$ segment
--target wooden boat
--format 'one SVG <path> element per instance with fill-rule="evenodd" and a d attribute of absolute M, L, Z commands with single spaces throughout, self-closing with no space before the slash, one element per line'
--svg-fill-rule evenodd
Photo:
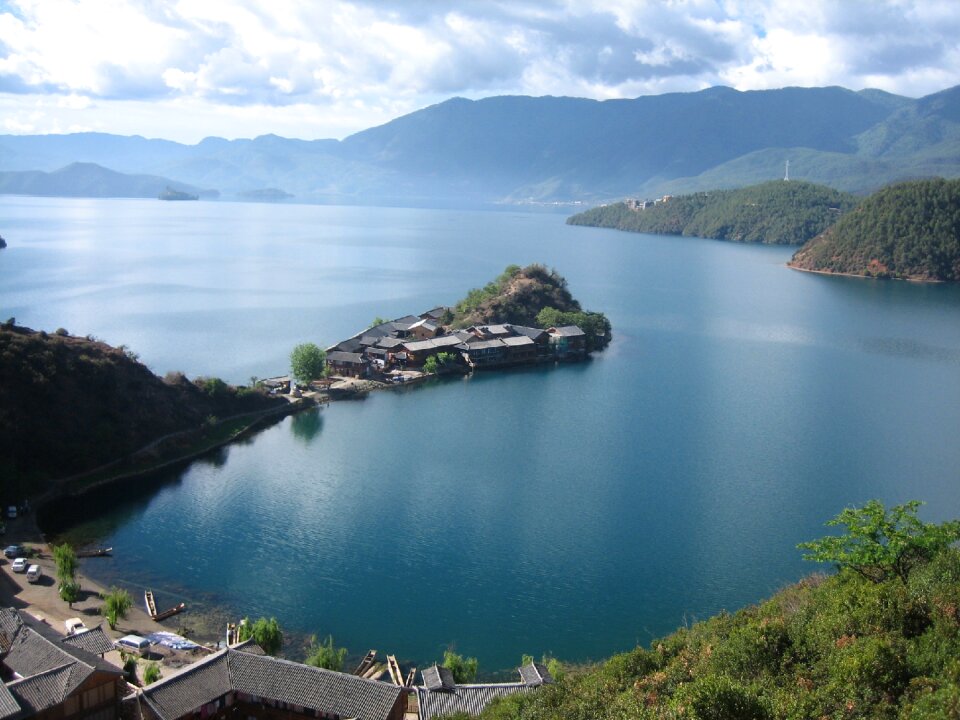
<path fill-rule="evenodd" d="M 402 674 L 398 663 L 394 655 L 387 655 L 387 665 L 392 682 L 399 687 L 404 687 L 404 678 Z"/>
<path fill-rule="evenodd" d="M 408 688 L 412 687 L 416 676 L 417 670 L 416 666 L 408 672 L 404 686 Z"/>
<path fill-rule="evenodd" d="M 353 672 L 354 675 L 362 677 L 366 671 L 370 669 L 374 665 L 376 657 L 376 649 L 371 649 L 365 656 L 357 667 Z"/>
<path fill-rule="evenodd" d="M 151 589 L 146 589 L 144 595 L 146 609 L 148 614 L 153 620 L 158 622 L 173 616 L 185 610 L 185 603 L 181 602 L 180 604 L 161 612 L 157 611 L 154 595 Z"/>
<path fill-rule="evenodd" d="M 96 557 L 111 556 L 113 548 L 109 548 L 97 548 L 77 551 L 74 555 L 79 558 Z"/>

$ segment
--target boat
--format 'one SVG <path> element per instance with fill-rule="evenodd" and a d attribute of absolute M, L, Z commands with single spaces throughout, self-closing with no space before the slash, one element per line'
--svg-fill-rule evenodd
<path fill-rule="evenodd" d="M 110 556 L 112 553 L 113 547 L 107 548 L 97 548 L 77 551 L 75 554 L 77 558 L 99 557 Z"/>
<path fill-rule="evenodd" d="M 144 598 L 147 612 L 151 619 L 158 622 L 173 616 L 185 610 L 185 603 L 182 602 L 175 606 L 160 612 L 157 611 L 155 599 L 152 590 L 147 589 L 144 594 Z"/>

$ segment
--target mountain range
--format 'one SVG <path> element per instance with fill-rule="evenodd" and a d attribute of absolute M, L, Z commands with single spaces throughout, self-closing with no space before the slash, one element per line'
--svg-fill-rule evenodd
<path fill-rule="evenodd" d="M 596 202 L 628 196 L 644 197 L 746 185 L 782 177 L 787 159 L 792 177 L 864 194 L 896 180 L 933 176 L 960 177 L 960 85 L 916 100 L 876 90 L 851 91 L 840 87 L 739 91 L 720 86 L 696 92 L 602 101 L 564 97 L 494 97 L 478 100 L 455 98 L 339 140 L 297 140 L 272 135 L 234 140 L 211 137 L 191 146 L 166 140 L 93 133 L 35 136 L 0 135 L 0 192 L 31 194 L 94 194 L 62 182 L 63 169 L 74 163 L 93 164 L 121 174 L 150 175 L 176 188 L 218 190 L 228 197 L 270 188 L 295 195 L 298 201 L 363 204 L 533 203 Z M 10 174 L 25 171 L 51 173 L 49 177 Z M 156 196 L 142 178 L 143 196 Z M 99 195 L 112 194 L 101 184 Z"/>

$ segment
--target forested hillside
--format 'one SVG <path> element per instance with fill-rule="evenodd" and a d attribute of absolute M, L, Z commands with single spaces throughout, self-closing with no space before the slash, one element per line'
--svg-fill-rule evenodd
<path fill-rule="evenodd" d="M 773 181 L 746 188 L 698 193 L 674 197 L 644 209 L 634 209 L 623 202 L 591 209 L 567 219 L 569 224 L 613 228 L 626 231 L 684 235 L 744 242 L 756 242 L 770 244 L 801 244 L 825 230 L 858 203 L 854 196 L 825 187 L 804 182 Z"/>
<path fill-rule="evenodd" d="M 284 402 L 252 390 L 238 390 L 213 377 L 190 381 L 179 373 L 169 373 L 165 379 L 158 378 L 126 348 L 115 348 L 97 340 L 71 336 L 63 329 L 51 334 L 14 325 L 9 321 L 0 325 L 0 477 L 4 478 L 3 493 L 19 501 L 44 489 L 48 480 L 85 471 L 121 457 L 167 434 L 199 427 L 218 417 L 268 408 Z"/>
<path fill-rule="evenodd" d="M 902 183 L 881 190 L 866 200 L 853 212 L 846 215 L 833 227 L 811 241 L 797 252 L 789 264 L 798 269 L 867 276 L 925 280 L 960 281 L 960 180 L 937 179 Z"/>
<path fill-rule="evenodd" d="M 568 669 L 555 684 L 493 703 L 482 715 L 482 720 L 681 720 L 803 720 L 830 718 L 874 720 L 960 718 L 960 551 L 949 545 L 960 536 L 960 521 L 929 525 L 915 518 L 917 502 L 887 510 L 873 500 L 862 508 L 845 510 L 833 523 L 847 526 L 847 533 L 807 544 L 809 557 L 840 565 L 840 572 L 834 576 L 814 575 L 783 590 L 764 602 L 731 615 L 721 614 L 592 667 Z"/>

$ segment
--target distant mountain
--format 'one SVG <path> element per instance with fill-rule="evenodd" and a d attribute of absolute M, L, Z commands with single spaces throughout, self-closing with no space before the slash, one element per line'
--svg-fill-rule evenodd
<path fill-rule="evenodd" d="M 166 189 L 171 188 L 178 191 L 199 192 L 197 188 L 162 177 L 150 175 L 131 175 L 120 173 L 92 163 L 76 162 L 53 172 L 33 171 L 16 171 L 0 172 L 0 194 L 15 194 L 41 196 L 78 197 L 156 198 Z"/>
<path fill-rule="evenodd" d="M 867 199 L 853 212 L 847 214 L 833 227 L 809 242 L 795 254 L 789 265 L 799 269 L 823 272 L 923 280 L 960 281 L 960 180 L 947 181 L 939 179 L 901 183 L 885 188 Z"/>
<path fill-rule="evenodd" d="M 624 202 L 593 208 L 569 218 L 568 224 L 612 228 L 626 231 L 683 235 L 744 242 L 772 244 L 802 244 L 835 223 L 839 217 L 857 204 L 855 196 L 823 186 L 797 181 L 774 181 L 740 189 L 705 192 L 665 198 L 650 203 Z"/>
<path fill-rule="evenodd" d="M 838 87 L 800 88 L 745 92 L 719 87 L 697 92 L 603 101 L 561 97 L 494 97 L 476 101 L 454 98 L 341 140 L 292 140 L 269 135 L 250 140 L 207 139 L 195 145 L 91 133 L 59 136 L 0 136 L 0 170 L 53 170 L 73 162 L 93 162 L 125 173 L 146 173 L 179 179 L 198 187 L 217 187 L 229 196 L 265 188 L 281 188 L 307 202 L 427 204 L 448 203 L 596 201 L 627 196 L 652 196 L 749 185 L 782 177 L 785 159 L 791 161 L 791 176 L 853 192 L 867 192 L 891 181 L 936 175 L 960 177 L 960 86 L 917 100 L 873 90 L 855 92 Z"/>

